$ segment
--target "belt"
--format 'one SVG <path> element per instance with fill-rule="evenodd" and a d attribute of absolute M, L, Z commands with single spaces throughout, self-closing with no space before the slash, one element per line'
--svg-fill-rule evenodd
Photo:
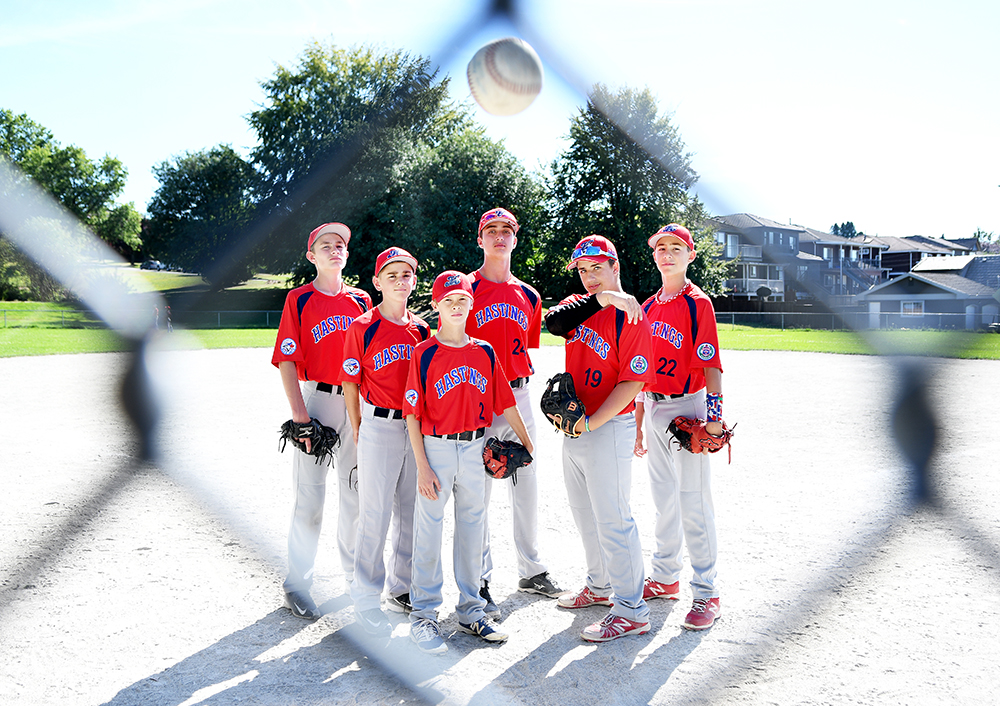
<path fill-rule="evenodd" d="M 373 416 L 375 417 L 391 419 L 402 419 L 403 415 L 401 410 L 378 407 L 374 407 L 373 412 Z"/>
<path fill-rule="evenodd" d="M 481 438 L 485 435 L 485 427 L 470 431 L 445 435 L 431 434 L 430 436 L 452 440 L 469 441 Z"/>
<path fill-rule="evenodd" d="M 663 401 L 669 399 L 677 399 L 685 396 L 683 393 L 666 395 L 664 394 L 652 392 L 644 393 L 655 401 Z"/>
<path fill-rule="evenodd" d="M 520 377 L 510 382 L 510 388 L 515 389 L 522 387 L 528 383 L 528 377 Z"/>
<path fill-rule="evenodd" d="M 328 383 L 319 382 L 316 387 L 317 391 L 322 392 L 340 395 L 344 394 L 343 393 L 343 388 L 339 385 L 334 388 L 334 386 Z"/>

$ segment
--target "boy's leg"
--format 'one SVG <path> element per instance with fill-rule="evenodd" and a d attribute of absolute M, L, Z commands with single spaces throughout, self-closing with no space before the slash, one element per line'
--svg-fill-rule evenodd
<path fill-rule="evenodd" d="M 441 554 L 444 509 L 453 489 L 458 469 L 458 454 L 454 441 L 425 436 L 423 440 L 429 464 L 436 474 L 441 487 L 437 492 L 437 500 L 431 500 L 417 493 L 414 507 L 412 572 L 410 591 L 411 606 L 410 621 L 414 623 L 424 619 L 437 620 L 437 608 L 441 605 L 443 582 Z"/>
<path fill-rule="evenodd" d="M 402 462 L 392 501 L 393 513 L 390 529 L 391 545 L 392 550 L 386 573 L 386 586 L 390 597 L 409 593 L 411 580 L 413 541 L 413 521 L 417 487 L 416 463 L 408 435 L 405 420 L 393 420 L 397 426 L 402 444 Z"/>
<path fill-rule="evenodd" d="M 357 531 L 359 508 L 359 498 L 357 488 L 357 450 L 353 437 L 353 430 L 346 412 L 346 404 L 343 395 L 335 392 L 328 395 L 328 405 L 325 411 L 330 421 L 320 418 L 323 423 L 336 429 L 340 437 L 340 444 L 336 452 L 334 464 L 338 480 L 338 519 L 337 540 L 340 559 L 346 580 L 349 584 L 353 580 L 355 545 Z"/>
<path fill-rule="evenodd" d="M 604 554 L 601 548 L 584 465 L 588 460 L 586 456 L 586 445 L 582 436 L 575 438 L 564 438 L 562 452 L 564 476 L 569 506 L 583 543 L 587 575 L 586 586 L 596 595 L 606 597 L 611 594 L 611 585 Z"/>
<path fill-rule="evenodd" d="M 460 623 L 470 624 L 483 618 L 486 601 L 479 595 L 485 522 L 484 489 L 487 479 L 483 466 L 482 456 L 485 437 L 467 442 L 452 441 L 458 462 L 458 469 L 454 490 L 455 534 L 453 546 L 453 558 L 455 577 L 460 596 L 456 608 Z"/>

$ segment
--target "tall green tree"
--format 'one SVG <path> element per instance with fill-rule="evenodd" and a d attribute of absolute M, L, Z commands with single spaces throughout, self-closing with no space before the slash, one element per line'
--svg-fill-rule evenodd
<path fill-rule="evenodd" d="M 591 233 L 606 235 L 615 243 L 621 260 L 622 283 L 627 291 L 644 298 L 659 287 L 659 274 L 651 265 L 647 238 L 668 222 L 682 222 L 697 233 L 705 210 L 687 191 L 698 180 L 681 137 L 667 114 L 660 114 L 655 96 L 647 89 L 638 90 L 627 87 L 614 90 L 598 83 L 592 90 L 587 103 L 570 122 L 570 147 L 552 163 L 548 191 L 552 228 L 542 250 L 546 259 L 544 268 L 551 276 L 544 281 L 546 296 L 556 298 L 568 291 L 581 291 L 571 273 L 565 274 L 559 263 L 565 264 L 575 241 Z M 711 279 L 699 283 L 709 291 L 721 291 L 721 282 Z M 718 277 L 716 268 L 708 267 L 701 276 Z M 711 248 L 703 236 L 698 240 L 707 249 Z"/>
<path fill-rule="evenodd" d="M 151 255 L 179 265 L 190 271 L 221 274 L 210 283 L 217 289 L 244 281 L 255 274 L 252 261 L 227 262 L 244 236 L 253 214 L 252 191 L 256 176 L 250 165 L 228 145 L 220 145 L 209 149 L 187 153 L 157 165 L 152 171 L 161 184 L 148 206 L 149 219 L 146 240 L 146 249 Z"/>

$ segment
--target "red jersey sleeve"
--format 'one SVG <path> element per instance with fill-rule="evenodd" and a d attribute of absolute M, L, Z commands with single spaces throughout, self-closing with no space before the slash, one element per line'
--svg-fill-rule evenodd
<path fill-rule="evenodd" d="M 296 305 L 296 294 L 299 290 L 292 290 L 287 293 L 280 321 L 275 345 L 272 356 L 272 363 L 276 368 L 282 362 L 290 362 L 301 363 L 304 359 L 301 343 L 300 318 Z"/>
<path fill-rule="evenodd" d="M 711 300 L 707 296 L 703 295 L 695 299 L 697 310 L 697 331 L 694 337 L 693 353 L 690 364 L 692 368 L 717 368 L 722 370 L 716 318 Z"/>

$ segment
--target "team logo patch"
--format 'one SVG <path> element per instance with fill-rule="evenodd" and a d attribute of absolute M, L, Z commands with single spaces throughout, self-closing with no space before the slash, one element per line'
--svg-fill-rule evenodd
<path fill-rule="evenodd" d="M 405 393 L 404 397 L 407 403 L 412 406 L 416 406 L 418 399 L 418 394 L 417 390 L 413 389 L 408 389 Z"/>
<path fill-rule="evenodd" d="M 638 374 L 644 373 L 648 367 L 648 362 L 645 357 L 637 354 L 630 362 L 630 368 L 633 373 Z"/>
<path fill-rule="evenodd" d="M 455 286 L 460 284 L 461 280 L 459 275 L 455 274 L 456 275 L 449 275 L 446 279 L 444 284 L 445 288 Z"/>
<path fill-rule="evenodd" d="M 280 348 L 281 352 L 285 355 L 291 355 L 295 353 L 297 349 L 297 345 L 295 340 L 291 338 L 285 338 L 281 343 Z"/>
<path fill-rule="evenodd" d="M 351 376 L 357 375 L 360 369 L 360 365 L 358 360 L 353 358 L 346 358 L 342 365 L 344 372 Z"/>
<path fill-rule="evenodd" d="M 702 343 L 697 349 L 697 354 L 700 359 L 704 361 L 711 360 L 716 354 L 716 349 L 711 343 Z"/>
<path fill-rule="evenodd" d="M 398 252 L 398 250 L 394 248 L 392 248 L 387 252 L 387 257 L 390 258 L 397 256 Z"/>

